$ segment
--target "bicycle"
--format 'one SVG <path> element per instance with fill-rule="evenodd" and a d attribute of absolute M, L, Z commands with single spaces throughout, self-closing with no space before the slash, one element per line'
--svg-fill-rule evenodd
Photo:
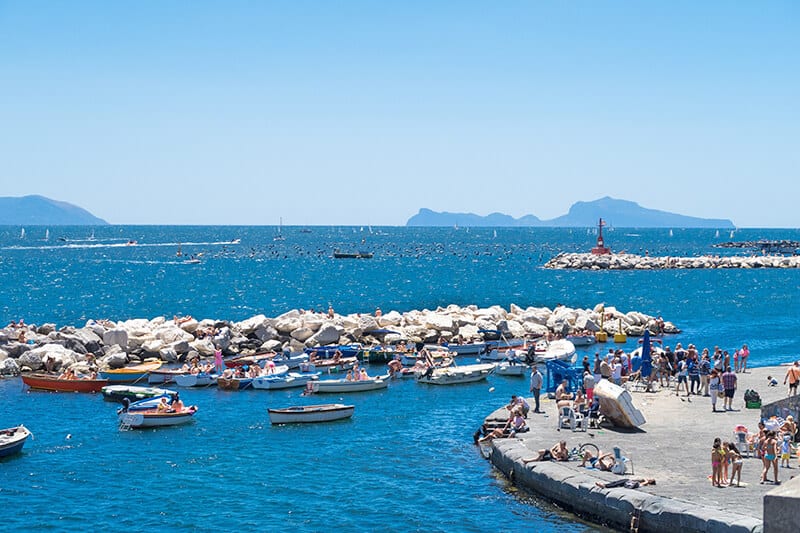
<path fill-rule="evenodd" d="M 592 443 L 583 443 L 578 446 L 574 447 L 569 451 L 568 460 L 582 460 L 586 451 L 589 451 L 593 457 L 599 457 L 599 447 Z"/>

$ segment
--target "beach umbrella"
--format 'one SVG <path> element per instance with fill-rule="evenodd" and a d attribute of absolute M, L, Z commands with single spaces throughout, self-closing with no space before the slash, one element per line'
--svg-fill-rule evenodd
<path fill-rule="evenodd" d="M 651 342 L 650 344 L 650 333 L 649 329 L 645 328 L 642 341 L 642 346 L 641 359 L 642 363 L 641 370 L 641 374 L 643 378 L 647 378 L 651 375 L 652 371 Z"/>

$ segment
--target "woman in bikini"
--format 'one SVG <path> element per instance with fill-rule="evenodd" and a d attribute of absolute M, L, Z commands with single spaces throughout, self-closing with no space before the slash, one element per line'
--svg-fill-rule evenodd
<path fill-rule="evenodd" d="M 763 462 L 764 466 L 761 477 L 760 483 L 764 484 L 767 480 L 767 475 L 771 466 L 773 467 L 774 479 L 774 484 L 779 484 L 778 475 L 778 450 L 777 441 L 774 431 L 766 431 L 766 440 L 764 446 L 764 453 Z"/>

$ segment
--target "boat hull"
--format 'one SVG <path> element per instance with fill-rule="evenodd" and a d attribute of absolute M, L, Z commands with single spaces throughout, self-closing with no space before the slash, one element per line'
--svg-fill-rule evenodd
<path fill-rule="evenodd" d="M 216 385 L 218 376 L 216 375 L 201 373 L 202 374 L 184 374 L 175 376 L 175 385 L 182 387 L 199 387 Z"/>
<path fill-rule="evenodd" d="M 336 380 L 321 380 L 312 382 L 312 390 L 316 393 L 330 393 L 359 392 L 383 389 L 388 387 L 388 381 L 381 378 L 372 378 L 374 379 L 356 381 Z"/>
<path fill-rule="evenodd" d="M 151 371 L 157 370 L 163 364 L 160 362 L 153 362 L 119 369 L 102 371 L 100 373 L 100 377 L 106 379 L 111 383 L 133 383 L 145 379 Z"/>
<path fill-rule="evenodd" d="M 42 374 L 30 374 L 21 376 L 23 383 L 32 389 L 39 390 L 61 392 L 72 392 L 93 393 L 100 392 L 103 387 L 109 384 L 108 380 L 104 379 L 96 379 L 92 380 L 86 379 L 66 380 Z"/>
<path fill-rule="evenodd" d="M 126 423 L 132 428 L 162 427 L 180 425 L 190 422 L 197 409 L 187 409 L 180 413 L 163 413 L 141 412 L 123 412 L 118 415 L 120 422 Z"/>
<path fill-rule="evenodd" d="M 246 389 L 252 386 L 254 378 L 226 378 L 220 377 L 217 381 L 217 385 L 220 389 L 225 390 L 237 391 Z"/>
<path fill-rule="evenodd" d="M 4 430 L 0 430 L 0 457 L 10 456 L 21 452 L 27 439 L 30 435 L 30 431 L 21 425 L 15 428 L 9 428 Z M 6 432 L 14 430 L 14 435 L 9 435 L 5 434 Z"/>
<path fill-rule="evenodd" d="M 458 367 L 451 367 L 436 369 L 431 373 L 419 373 L 416 380 L 421 383 L 436 385 L 451 385 L 456 384 L 471 383 L 484 380 L 495 370 L 495 364 L 477 364 Z"/>
<path fill-rule="evenodd" d="M 332 404 L 325 404 L 323 405 L 301 406 L 290 407 L 285 409 L 268 409 L 271 424 L 302 423 L 313 423 L 326 422 L 350 418 L 354 412 L 354 405 Z"/>
<path fill-rule="evenodd" d="M 309 381 L 318 379 L 319 373 L 305 375 L 295 373 L 291 373 L 284 376 L 261 376 L 253 379 L 252 387 L 256 389 L 265 390 L 276 390 L 281 389 L 305 387 Z"/>
<path fill-rule="evenodd" d="M 104 399 L 111 401 L 121 402 L 126 398 L 131 401 L 135 401 L 166 395 L 171 396 L 175 396 L 177 392 L 167 389 L 120 385 L 109 385 L 101 389 Z"/>
<path fill-rule="evenodd" d="M 600 404 L 600 413 L 617 427 L 638 427 L 645 424 L 646 420 L 640 411 L 633 405 L 630 393 L 625 389 L 605 379 L 601 379 L 594 387 L 594 395 L 598 400 Z"/>

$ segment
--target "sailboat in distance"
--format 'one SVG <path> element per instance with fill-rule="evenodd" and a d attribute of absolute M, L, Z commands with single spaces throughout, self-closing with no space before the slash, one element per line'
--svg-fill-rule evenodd
<path fill-rule="evenodd" d="M 273 241 L 283 241 L 286 239 L 285 238 L 282 233 L 282 217 L 281 217 L 279 222 L 278 233 L 273 237 Z"/>

